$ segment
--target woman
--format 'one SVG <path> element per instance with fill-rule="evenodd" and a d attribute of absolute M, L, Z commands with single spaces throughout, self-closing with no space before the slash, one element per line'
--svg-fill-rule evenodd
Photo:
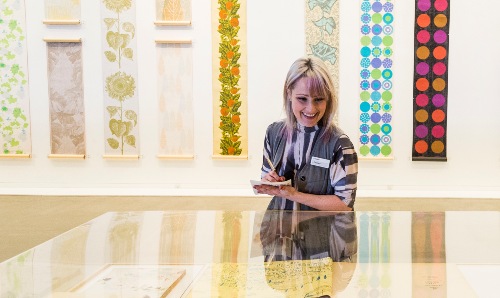
<path fill-rule="evenodd" d="M 283 92 L 284 108 L 286 112 L 286 119 L 271 124 L 267 129 L 264 148 L 264 160 L 262 168 L 262 181 L 275 182 L 281 182 L 289 179 L 293 182 L 292 186 L 280 186 L 262 185 L 254 186 L 258 193 L 274 196 L 268 209 L 293 210 L 353 211 L 357 185 L 357 156 L 351 141 L 334 123 L 338 102 L 334 95 L 334 88 L 332 79 L 323 61 L 314 57 L 302 57 L 293 63 L 287 75 Z"/>

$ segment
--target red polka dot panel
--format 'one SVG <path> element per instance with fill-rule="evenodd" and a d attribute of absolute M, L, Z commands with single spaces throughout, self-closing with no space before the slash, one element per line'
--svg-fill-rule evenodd
<path fill-rule="evenodd" d="M 413 94 L 413 135 L 412 160 L 446 161 L 446 129 L 448 94 L 448 67 L 449 45 L 450 0 L 415 0 L 415 19 L 414 30 L 415 38 Z"/>

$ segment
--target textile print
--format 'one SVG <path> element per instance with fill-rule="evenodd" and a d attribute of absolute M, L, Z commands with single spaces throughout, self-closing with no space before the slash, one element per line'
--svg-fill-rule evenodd
<path fill-rule="evenodd" d="M 85 123 L 84 100 L 82 55 L 82 42 L 51 42 L 47 44 L 47 57 L 49 101 L 51 154 L 59 154 L 66 155 L 71 154 L 84 155 L 86 150 L 85 133 Z"/>
<path fill-rule="evenodd" d="M 413 112 L 413 137 L 412 160 L 446 161 L 446 125 L 447 103 L 447 76 L 449 33 L 449 0 L 416 0 L 415 13 L 415 38 Z"/>
<path fill-rule="evenodd" d="M 1 151 L 0 156 L 23 155 L 31 155 L 30 113 L 29 102 L 28 73 L 24 1 L 20 0 L 2 1 L 0 12 L 0 89 L 0 137 Z"/>
<path fill-rule="evenodd" d="M 246 0 L 221 0 L 212 3 L 212 35 L 213 103 L 213 139 L 213 159 L 248 159 L 248 120 L 247 97 L 247 64 L 246 11 Z"/>
<path fill-rule="evenodd" d="M 392 158 L 392 122 L 392 114 L 393 62 L 393 46 L 394 17 L 393 13 L 394 5 L 392 0 L 363 0 L 361 4 L 361 25 L 360 29 L 362 36 L 360 40 L 361 46 L 360 53 L 361 57 L 360 64 L 361 68 L 360 75 L 360 102 L 360 147 L 359 152 L 361 158 Z"/>
<path fill-rule="evenodd" d="M 139 156 L 139 142 L 138 113 L 139 107 L 138 84 L 138 76 L 136 22 L 136 12 L 135 1 L 122 1 L 102 0 L 101 8 L 102 28 L 104 91 L 105 120 L 104 124 L 105 136 L 105 155 L 114 156 Z"/>
<path fill-rule="evenodd" d="M 339 41 L 340 1 L 336 0 L 316 1 L 318 0 L 307 0 L 305 3 L 305 24 L 306 54 L 315 56 L 324 61 L 333 79 L 335 90 L 334 94 L 338 99 L 339 85 Z"/>

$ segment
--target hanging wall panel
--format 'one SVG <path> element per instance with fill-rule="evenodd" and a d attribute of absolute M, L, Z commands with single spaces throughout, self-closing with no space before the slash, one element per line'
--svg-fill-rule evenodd
<path fill-rule="evenodd" d="M 0 27 L 0 141 L 1 147 L 0 157 L 30 157 L 31 153 L 31 133 L 28 85 L 28 71 L 26 37 L 25 9 L 23 0 L 4 0 L 1 5 L 0 14 L 0 19 L 2 23 Z"/>
<path fill-rule="evenodd" d="M 49 25 L 80 24 L 81 10 L 80 0 L 45 0 L 45 18 L 44 23 Z"/>
<path fill-rule="evenodd" d="M 450 9 L 448 0 L 416 0 L 415 15 L 415 38 L 413 110 L 413 137 L 412 160 L 446 161 L 446 137 L 446 126 L 448 94 L 448 61 L 449 27 Z"/>
<path fill-rule="evenodd" d="M 305 19 L 306 53 L 320 58 L 325 62 L 332 76 L 335 88 L 335 95 L 338 99 L 339 81 L 339 23 L 340 18 L 339 11 L 340 1 L 336 0 L 328 0 L 324 1 L 312 0 L 307 0 L 305 3 Z"/>
<path fill-rule="evenodd" d="M 213 87 L 213 157 L 222 159 L 239 158 L 248 159 L 248 132 L 247 124 L 248 120 L 247 103 L 247 65 L 246 32 L 246 0 L 221 0 L 212 2 L 212 65 L 213 73 L 212 77 Z"/>
<path fill-rule="evenodd" d="M 359 140 L 360 144 L 359 150 L 360 158 L 389 159 L 393 158 L 392 145 L 392 126 L 393 70 L 393 33 L 394 17 L 393 12 L 394 6 L 393 1 L 389 0 L 378 1 L 374 0 L 363 0 L 361 4 L 361 25 L 360 29 L 362 36 L 360 40 L 360 64 L 361 68 L 360 75 L 360 124 L 359 128 L 360 134 Z"/>
<path fill-rule="evenodd" d="M 48 80 L 49 100 L 51 152 L 51 156 L 70 157 L 77 157 L 84 158 L 86 149 L 85 136 L 85 123 L 84 102 L 83 81 L 82 58 L 82 46 L 81 42 L 48 42 L 47 47 L 48 61 L 47 65 L 48 69 Z"/>
<path fill-rule="evenodd" d="M 135 1 L 121 1 L 103 0 L 101 8 L 103 41 L 103 59 L 105 122 L 105 158 L 139 158 L 138 114 L 138 97 L 137 44 L 135 25 L 136 21 Z"/>
<path fill-rule="evenodd" d="M 159 158 L 175 159 L 177 158 L 190 159 L 194 158 L 194 129 L 192 77 L 192 47 L 190 42 L 182 43 L 178 41 L 169 42 L 165 41 L 161 42 L 159 41 L 157 45 L 158 87 L 160 122 L 159 126 L 160 132 L 160 138 Z"/>
<path fill-rule="evenodd" d="M 160 26 L 164 25 L 177 26 L 183 26 L 191 24 L 191 0 L 156 0 L 156 19 L 155 24 Z"/>

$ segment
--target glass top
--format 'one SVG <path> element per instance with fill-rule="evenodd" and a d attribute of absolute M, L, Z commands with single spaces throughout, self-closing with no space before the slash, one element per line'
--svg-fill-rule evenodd
<path fill-rule="evenodd" d="M 491 280 L 493 285 L 500 274 L 500 212 L 319 212 L 307 211 L 297 212 L 269 211 L 164 211 L 107 213 L 52 239 L 0 264 L 0 297 L 262 297 L 481 297 L 491 289 L 482 284 Z"/>

